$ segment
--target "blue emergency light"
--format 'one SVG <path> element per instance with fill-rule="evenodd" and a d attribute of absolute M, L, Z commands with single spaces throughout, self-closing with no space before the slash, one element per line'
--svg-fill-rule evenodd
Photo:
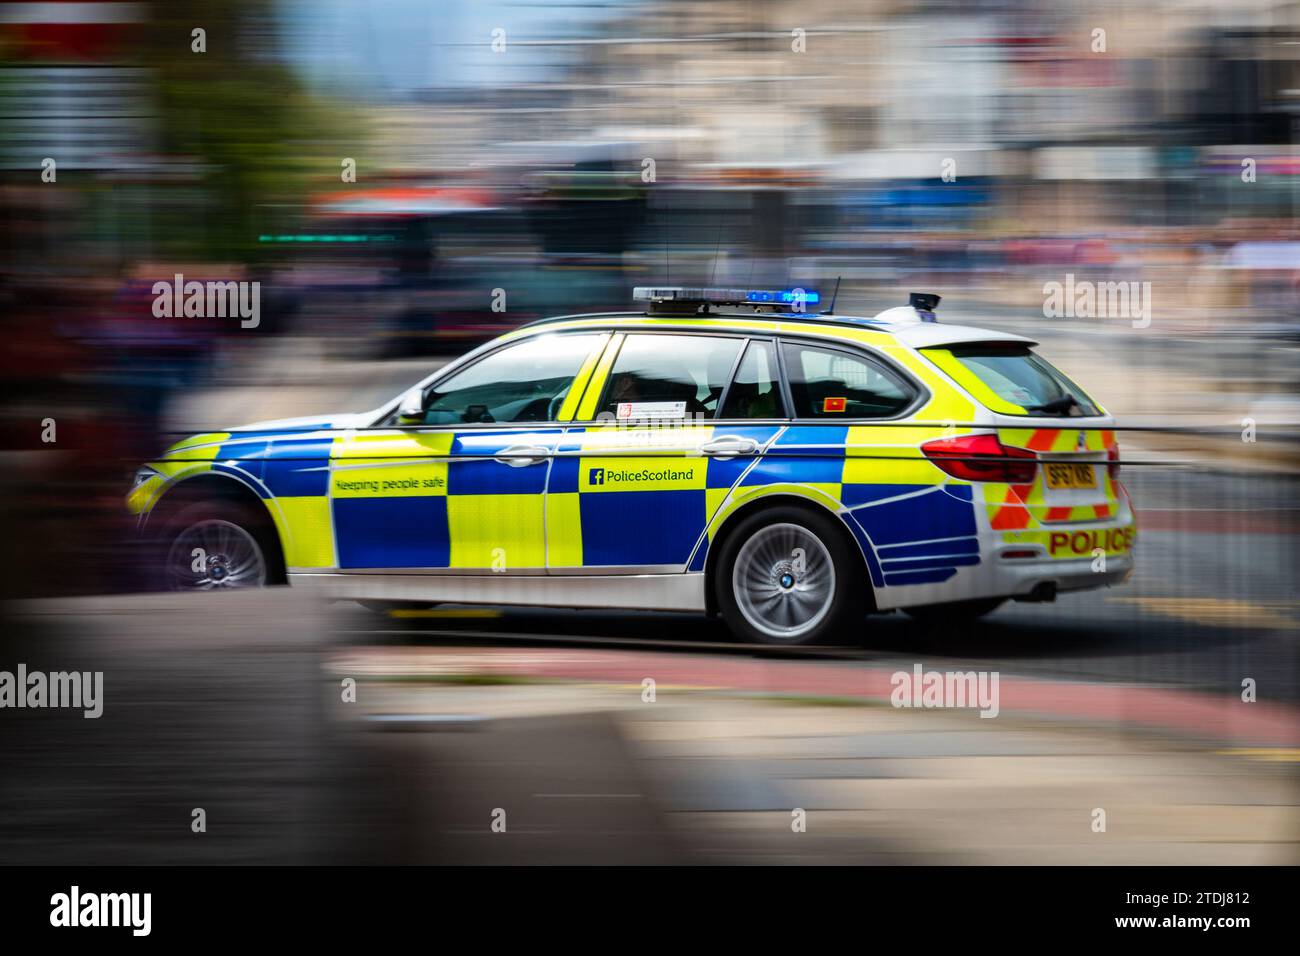
<path fill-rule="evenodd" d="M 818 291 L 795 288 L 788 290 L 760 290 L 713 288 L 658 287 L 636 287 L 633 291 L 633 300 L 649 302 L 660 310 L 677 312 L 706 310 L 712 306 L 739 306 L 774 309 L 781 307 L 816 306 L 822 300 Z"/>
<path fill-rule="evenodd" d="M 805 304 L 816 304 L 820 302 L 819 292 L 805 290 L 793 290 L 776 292 L 760 291 L 752 291 L 748 293 L 747 300 L 751 302 L 771 303 L 795 303 L 801 301 Z"/>

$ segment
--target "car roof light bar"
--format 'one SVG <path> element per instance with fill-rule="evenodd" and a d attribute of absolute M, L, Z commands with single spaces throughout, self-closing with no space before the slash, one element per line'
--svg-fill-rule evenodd
<path fill-rule="evenodd" d="M 821 298 L 817 291 L 798 288 L 786 290 L 755 290 L 730 288 L 634 287 L 633 300 L 651 303 L 648 311 L 655 313 L 690 314 L 709 311 L 714 306 L 741 307 L 759 310 L 800 313 L 810 310 L 806 307 L 819 305 Z"/>

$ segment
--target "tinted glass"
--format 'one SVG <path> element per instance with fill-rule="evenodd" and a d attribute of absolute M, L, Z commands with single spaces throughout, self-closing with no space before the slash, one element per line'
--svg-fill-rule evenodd
<path fill-rule="evenodd" d="M 1084 416 L 1099 415 L 1100 411 L 1081 389 L 1045 360 L 1024 345 L 984 345 L 953 346 L 946 350 L 1004 401 L 1023 408 L 1032 415 L 1055 416 Z"/>
<path fill-rule="evenodd" d="M 749 344 L 726 397 L 725 404 L 720 417 L 724 419 L 767 419 L 784 417 L 783 404 L 781 400 L 775 350 L 770 342 L 753 340 Z"/>
<path fill-rule="evenodd" d="M 901 413 L 915 398 L 915 390 L 898 375 L 881 364 L 858 355 L 794 343 L 785 343 L 783 348 L 796 417 L 833 419 L 890 417 Z"/>
<path fill-rule="evenodd" d="M 613 367 L 611 377 L 598 413 L 602 417 L 623 420 L 652 420 L 682 418 L 689 416 L 713 417 L 724 389 L 731 375 L 743 341 L 735 338 L 680 335 L 634 335 L 627 336 Z"/>
<path fill-rule="evenodd" d="M 457 424 L 471 422 L 552 422 L 584 361 L 601 338 L 600 334 L 543 335 L 501 349 L 440 384 L 426 398 L 425 424 Z"/>

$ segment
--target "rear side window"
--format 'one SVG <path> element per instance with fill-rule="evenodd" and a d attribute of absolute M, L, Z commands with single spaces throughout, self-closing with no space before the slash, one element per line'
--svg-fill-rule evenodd
<path fill-rule="evenodd" d="M 1004 413 L 1051 417 L 1074 417 L 1092 416 L 1103 414 L 1085 392 L 1044 359 L 1022 344 L 981 343 L 923 350 L 925 354 L 992 410 Z"/>
<path fill-rule="evenodd" d="M 902 413 L 914 400 L 917 391 L 906 380 L 882 364 L 857 354 L 795 343 L 783 343 L 783 354 L 796 418 L 842 419 L 847 418 L 888 418 Z"/>
<path fill-rule="evenodd" d="M 622 420 L 648 420 L 679 419 L 691 416 L 714 417 L 723 392 L 732 374 L 744 340 L 723 337 L 653 334 L 629 334 L 623 344 L 612 369 L 598 417 Z"/>

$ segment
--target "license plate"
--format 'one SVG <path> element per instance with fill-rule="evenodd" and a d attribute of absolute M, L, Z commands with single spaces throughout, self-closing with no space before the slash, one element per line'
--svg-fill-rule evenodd
<path fill-rule="evenodd" d="M 1096 487 L 1096 480 L 1093 466 L 1085 464 L 1069 464 L 1049 463 L 1044 466 L 1046 470 L 1047 487 L 1051 489 L 1087 489 Z"/>

